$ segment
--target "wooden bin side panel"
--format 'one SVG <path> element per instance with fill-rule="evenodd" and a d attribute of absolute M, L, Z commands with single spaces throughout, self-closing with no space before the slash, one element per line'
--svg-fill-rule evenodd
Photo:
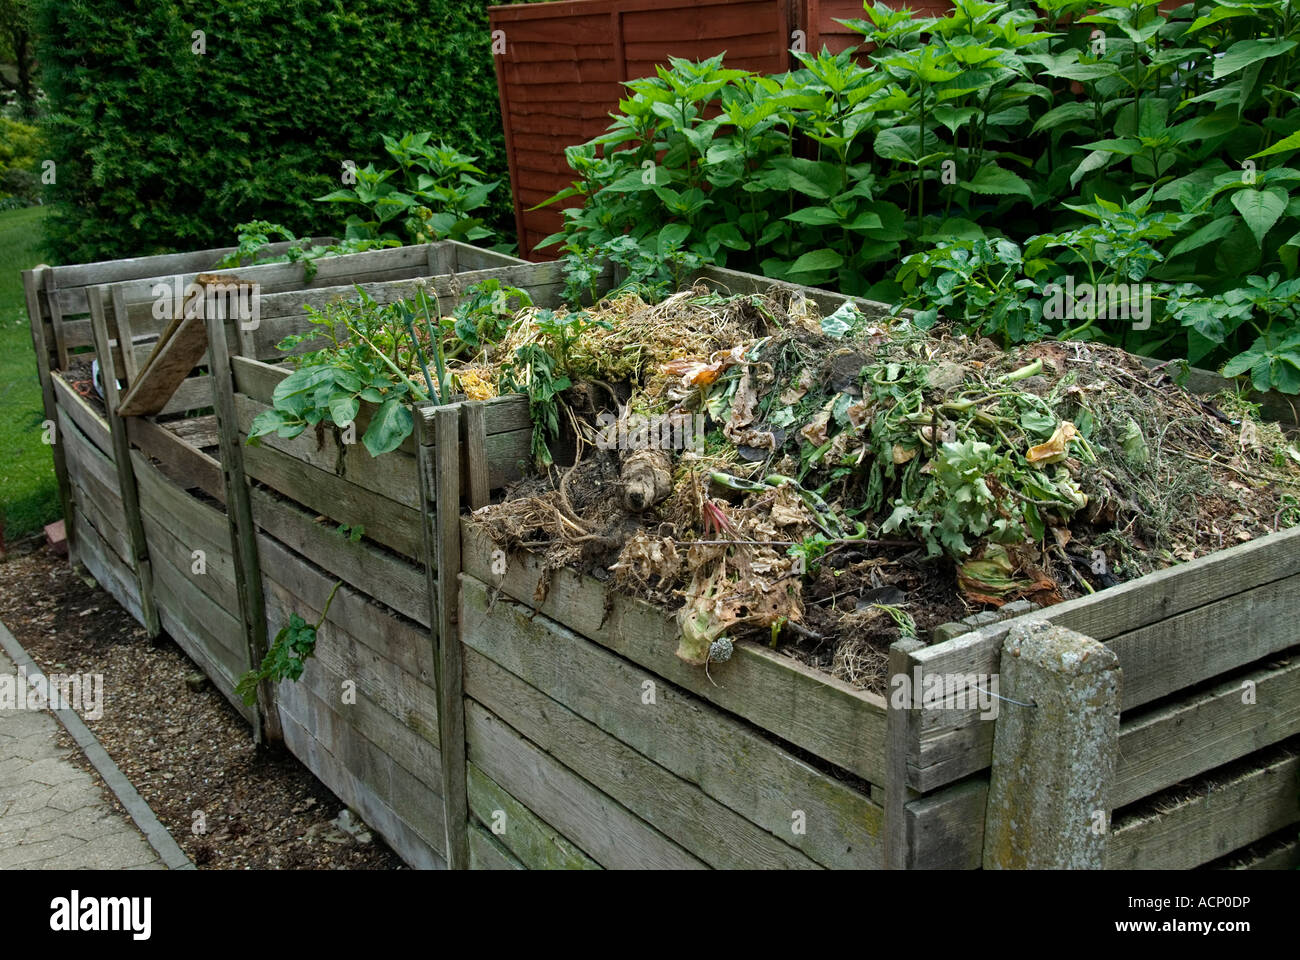
<path fill-rule="evenodd" d="M 428 631 L 377 605 L 371 598 L 345 583 L 340 587 L 318 634 L 315 653 L 298 681 L 282 681 L 276 689 L 276 702 L 287 746 L 317 776 L 364 817 L 411 866 L 443 867 L 445 844 L 437 705 L 432 680 Z M 311 624 L 318 620 L 334 583 L 332 577 L 270 536 L 258 534 L 268 633 L 272 638 L 295 613 Z"/>
<path fill-rule="evenodd" d="M 884 782 L 885 705 L 883 699 L 828 677 L 757 644 L 739 643 L 731 660 L 712 668 L 716 685 L 698 668 L 689 666 L 675 656 L 679 636 L 675 622 L 648 604 L 610 591 L 594 579 L 565 568 L 551 575 L 540 611 L 552 620 L 651 671 L 655 674 L 817 756 L 879 785 Z M 518 601 L 532 605 L 543 576 L 541 560 L 524 552 L 510 556 L 504 576 L 492 573 L 492 555 L 496 547 L 482 530 L 468 520 L 463 522 L 463 571 Z"/>
<path fill-rule="evenodd" d="M 691 823 L 742 816 L 745 824 L 720 825 L 732 849 L 722 854 L 709 850 L 712 836 L 700 841 L 668 820 L 660 824 L 665 833 L 717 866 L 827 866 L 865 868 L 880 867 L 881 810 L 868 796 L 814 768 L 740 722 L 639 667 L 511 600 L 492 597 L 485 583 L 463 575 L 461 599 L 462 640 L 466 646 L 466 691 L 558 758 L 580 738 L 586 743 L 568 764 L 615 795 L 636 785 L 613 785 L 616 775 L 583 768 L 593 762 L 585 753 L 621 758 L 617 770 L 631 771 L 648 764 L 702 794 L 689 800 L 707 811 L 692 815 Z M 653 822 L 669 812 L 638 805 L 636 795 L 618 797 L 642 817 Z M 547 709 L 526 709 L 534 701 Z M 774 839 L 791 850 L 772 847 Z"/>
<path fill-rule="evenodd" d="M 471 815 L 470 853 L 472 869 L 502 869 L 499 856 L 496 863 L 476 862 L 475 848 L 479 845 L 474 835 L 476 827 L 491 834 L 504 849 L 505 855 L 524 869 L 601 869 L 600 865 L 511 795 L 473 763 L 468 763 L 466 772 L 468 801 Z"/>
<path fill-rule="evenodd" d="M 973 676 L 997 674 L 1001 646 L 1011 627 L 1026 619 L 1044 619 L 1105 642 L 1117 651 L 1124 674 L 1123 705 L 1128 710 L 1266 658 L 1300 642 L 1300 527 L 1243 544 L 1053 608 L 984 628 L 913 653 L 912 664 L 922 675 Z M 987 767 L 991 759 L 993 724 L 979 720 L 978 709 L 918 711 L 910 734 L 909 785 L 923 792 Z"/>

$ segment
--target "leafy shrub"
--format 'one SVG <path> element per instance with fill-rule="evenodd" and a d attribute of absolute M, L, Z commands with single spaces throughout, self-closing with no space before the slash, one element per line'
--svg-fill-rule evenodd
<path fill-rule="evenodd" d="M 1291 389 L 1296 325 L 1291 312 L 1260 301 L 1240 279 L 1249 274 L 1274 287 L 1296 277 L 1300 242 L 1300 170 L 1285 165 L 1300 149 L 1300 20 L 1281 2 L 1190 3 L 1168 14 L 1144 0 L 1098 9 L 1081 0 L 1044 0 L 1042 17 L 1022 4 L 958 0 L 949 16 L 930 19 L 876 5 L 850 24 L 866 43 L 857 54 L 797 53 L 801 69 L 773 77 L 726 69 L 720 56 L 698 63 L 674 60 L 654 77 L 632 82 L 607 133 L 566 153 L 578 179 L 549 203 L 576 198 L 557 242 L 575 273 L 613 242 L 677 249 L 708 261 L 913 306 L 1012 341 L 1049 334 L 1107 339 L 1139 352 L 1189 355 L 1253 374 L 1257 385 Z M 1155 322 L 1123 329 L 1093 318 L 1075 325 L 1045 322 L 1042 296 L 1048 284 L 1067 274 L 1087 283 L 1149 283 L 1157 296 Z M 1196 321 L 1208 312 L 1243 311 L 1249 300 L 1251 319 L 1238 325 Z"/>
<path fill-rule="evenodd" d="M 18 207 L 36 202 L 39 197 L 40 138 L 38 129 L 34 126 L 0 115 L 0 200 L 12 199 Z"/>
<path fill-rule="evenodd" d="M 63 261 L 86 261 L 223 245 L 233 224 L 261 220 L 283 223 L 299 235 L 319 234 L 334 222 L 312 199 L 340 187 L 344 160 L 364 168 L 388 130 L 423 129 L 473 155 L 491 180 L 504 175 L 505 164 L 485 2 L 362 0 L 302 5 L 260 0 L 230 0 L 216 7 L 191 0 L 106 0 L 92 4 L 39 0 L 37 14 L 49 115 L 45 122 L 49 156 L 57 162 L 57 181 L 47 197 L 56 209 L 46 225 L 54 256 Z M 505 221 L 508 199 L 501 191 L 484 220 Z M 195 53 L 195 30 L 204 30 L 205 55 Z"/>

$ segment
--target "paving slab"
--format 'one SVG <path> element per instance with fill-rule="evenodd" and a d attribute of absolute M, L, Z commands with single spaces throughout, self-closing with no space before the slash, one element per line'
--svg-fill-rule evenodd
<path fill-rule="evenodd" d="M 193 869 L 193 865 L 77 716 L 68 710 L 0 708 L 0 869 Z M 26 666 L 29 677 L 36 669 L 5 627 L 0 623 L 0 675 L 17 676 L 16 660 Z M 74 761 L 88 759 L 128 812 L 123 814 L 106 797 L 98 780 Z M 58 734 L 65 728 L 78 746 L 60 746 Z"/>

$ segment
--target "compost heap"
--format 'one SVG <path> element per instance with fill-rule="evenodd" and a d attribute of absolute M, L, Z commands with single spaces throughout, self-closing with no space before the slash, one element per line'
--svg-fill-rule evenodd
<path fill-rule="evenodd" d="M 571 565 L 675 611 L 681 634 L 678 657 L 701 667 L 729 658 L 735 638 L 760 639 L 859 687 L 880 689 L 891 641 L 1017 598 L 1048 606 L 1300 522 L 1300 451 L 1275 425 L 1260 422 L 1257 409 L 1230 394 L 1204 401 L 1174 384 L 1169 369 L 1151 369 L 1119 349 L 1082 342 L 1044 342 L 1003 351 L 990 341 L 915 330 L 903 321 L 872 320 L 849 305 L 824 318 L 802 294 L 775 288 L 765 296 L 723 297 L 700 286 L 651 307 L 630 294 L 587 311 L 607 324 L 589 326 L 568 350 L 574 386 L 563 395 L 570 466 L 551 466 L 474 515 L 499 545 L 541 553 L 548 571 Z M 501 355 L 538 340 L 534 310 L 517 315 Z"/>

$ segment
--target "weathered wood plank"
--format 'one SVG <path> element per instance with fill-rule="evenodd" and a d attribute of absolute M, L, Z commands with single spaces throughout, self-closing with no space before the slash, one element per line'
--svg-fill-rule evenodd
<path fill-rule="evenodd" d="M 373 493 L 415 510 L 419 509 L 419 495 L 415 456 L 398 450 L 376 457 L 372 456 L 360 441 L 364 430 L 356 424 L 356 443 L 342 443 L 329 426 L 323 424 L 316 429 L 309 429 L 291 439 L 282 438 L 273 433 L 257 439 L 260 445 L 276 450 Z M 255 417 L 272 408 L 237 393 L 234 398 L 240 432 L 246 436 Z"/>
<path fill-rule="evenodd" d="M 1157 708 L 1121 724 L 1118 763 L 1110 801 L 1116 809 L 1300 732 L 1300 659 L 1293 659 L 1226 680 L 1210 689 Z"/>
<path fill-rule="evenodd" d="M 58 433 L 57 403 L 51 369 L 51 360 L 57 360 L 57 352 L 52 349 L 41 309 L 41 290 L 44 272 L 50 268 L 43 265 L 21 273 L 32 343 L 37 362 L 37 370 L 42 392 L 42 407 L 46 421 L 56 426 L 52 454 L 61 512 L 65 522 L 65 531 L 69 562 L 76 562 L 76 533 L 66 458 Z"/>
<path fill-rule="evenodd" d="M 521 870 L 526 869 L 509 851 L 496 841 L 484 827 L 477 823 L 470 823 L 468 830 L 468 844 L 469 868 L 473 870 Z"/>
<path fill-rule="evenodd" d="M 359 781 L 385 801 L 387 805 L 431 847 L 441 855 L 444 831 L 442 801 L 436 793 L 394 761 L 382 746 L 372 742 L 347 723 L 340 714 L 299 684 L 284 680 L 277 687 L 277 698 L 280 708 L 298 720 Z"/>
<path fill-rule="evenodd" d="M 164 512 L 160 516 L 151 509 L 146 513 L 144 522 L 148 544 L 152 554 L 165 559 L 178 570 L 184 572 L 194 587 L 202 592 L 223 609 L 234 611 L 238 609 L 238 598 L 234 567 L 235 561 L 228 544 L 222 545 L 194 538 L 188 531 L 177 533 Z M 203 574 L 193 572 L 200 559 L 193 556 L 196 551 L 201 551 Z"/>
<path fill-rule="evenodd" d="M 976 778 L 909 801 L 905 807 L 906 831 L 910 844 L 903 867 L 907 869 L 980 869 L 982 862 L 985 815 L 988 780 Z"/>
<path fill-rule="evenodd" d="M 430 603 L 423 569 L 363 541 L 352 542 L 334 527 L 318 522 L 312 513 L 270 491 L 258 487 L 250 491 L 254 518 L 261 528 L 291 549 L 362 592 L 381 599 L 388 606 L 416 622 L 428 626 L 430 622 Z M 432 677 L 432 658 L 431 654 L 420 669 L 428 669 Z"/>
<path fill-rule="evenodd" d="M 70 386 L 59 372 L 52 373 L 51 379 L 58 409 L 66 413 L 85 435 L 102 453 L 111 458 L 113 454 L 111 436 L 108 423 L 95 409 Z"/>
<path fill-rule="evenodd" d="M 865 869 L 881 867 L 880 834 L 882 811 L 863 794 L 815 769 L 730 716 L 540 615 L 532 617 L 528 607 L 501 597 L 493 601 L 485 585 L 473 577 L 462 576 L 462 643 L 627 745 L 826 866 Z M 467 692 L 509 720 L 486 684 L 478 682 Z M 647 682 L 653 685 L 654 703 L 646 704 Z M 793 832 L 797 818 L 804 832 Z M 467 669 L 467 684 L 476 675 Z"/>
<path fill-rule="evenodd" d="M 130 570 L 112 551 L 93 527 L 87 517 L 78 510 L 77 521 L 80 525 L 82 549 L 79 558 L 101 586 L 142 625 L 143 615 L 140 608 L 136 584 Z"/>
<path fill-rule="evenodd" d="M 265 446 L 250 446 L 243 450 L 248 475 L 337 523 L 363 527 L 368 538 L 423 563 L 423 546 L 420 537 L 419 512 L 373 493 L 279 451 Z"/>
<path fill-rule="evenodd" d="M 427 634 L 384 611 L 345 583 L 337 590 L 326 624 L 341 634 L 338 644 L 326 643 L 315 655 L 341 677 L 355 679 L 384 709 L 436 746 L 439 742 L 436 695 L 432 672 L 425 672 L 426 655 L 416 649 L 419 639 L 427 643 Z M 264 558 L 264 587 L 267 598 L 275 597 L 279 619 L 272 625 L 276 633 L 290 612 L 296 612 L 310 622 L 316 622 L 334 582 L 269 538 L 262 535 L 258 542 Z"/>
<path fill-rule="evenodd" d="M 160 425 L 169 432 L 182 439 L 191 446 L 199 449 L 217 446 L 219 434 L 215 415 L 204 415 L 187 419 L 167 422 Z"/>
<path fill-rule="evenodd" d="M 556 831 L 503 789 L 474 764 L 470 762 L 467 766 L 467 791 L 470 808 L 476 818 L 490 827 L 500 823 L 499 841 L 528 869 L 561 869 L 600 870 L 600 866 L 570 841 Z"/>
<path fill-rule="evenodd" d="M 238 619 L 225 608 L 210 598 L 183 569 L 177 569 L 168 558 L 160 555 L 156 562 L 156 581 L 159 590 L 161 619 L 166 630 L 205 671 L 218 689 L 251 721 L 255 719 L 255 712 L 234 695 L 234 687 L 244 671 L 243 640 Z"/>
<path fill-rule="evenodd" d="M 915 820 L 907 815 L 907 804 L 917 795 L 907 783 L 907 764 L 919 723 L 918 710 L 913 707 L 909 696 L 906 706 L 889 705 L 886 717 L 886 775 L 884 784 L 885 810 L 884 863 L 890 869 L 908 869 L 916 849 Z M 912 655 L 925 645 L 914 638 L 904 638 L 893 643 L 889 649 L 888 667 L 891 693 L 901 678 L 910 685 L 913 664 Z"/>
<path fill-rule="evenodd" d="M 213 405 L 213 384 L 210 375 L 203 374 L 188 377 L 182 381 L 160 411 L 158 416 L 169 416 L 175 414 L 195 415 L 202 411 L 211 409 Z"/>
<path fill-rule="evenodd" d="M 152 415 L 160 412 L 182 382 L 193 370 L 207 350 L 203 318 L 191 315 L 184 318 L 168 339 L 158 341 L 141 371 L 117 408 L 118 414 L 123 417 Z"/>
<path fill-rule="evenodd" d="M 418 869 L 445 869 L 445 861 L 435 849 L 395 812 L 383 796 L 378 795 L 351 772 L 345 763 L 334 757 L 308 730 L 304 724 L 281 706 L 280 714 L 286 745 L 298 759 L 346 803 L 359 811 L 367 824 L 377 830 L 387 843 L 409 865 Z"/>
<path fill-rule="evenodd" d="M 882 697 L 856 689 L 752 642 L 738 642 L 731 661 L 711 667 L 713 682 L 675 656 L 679 635 L 675 621 L 650 605 L 608 589 L 593 578 L 568 569 L 554 572 L 541 613 L 691 692 L 871 782 L 884 783 L 885 704 Z M 464 571 L 524 604 L 531 604 L 543 571 L 539 558 L 522 552 L 510 555 L 504 576 L 492 574 L 492 554 L 496 547 L 479 526 L 467 519 L 462 522 Z"/>
<path fill-rule="evenodd" d="M 1197 791 L 1195 796 L 1162 804 L 1160 812 L 1153 812 L 1121 822 L 1113 828 L 1108 840 L 1106 869 L 1172 870 L 1193 868 L 1300 821 L 1300 757 L 1285 756 L 1233 777 L 1228 783 Z"/>
<path fill-rule="evenodd" d="M 594 725 L 538 691 L 492 661 L 470 649 L 465 656 L 466 692 L 565 766 L 705 862 L 717 869 L 817 869 L 818 865 L 792 847 Z"/>
<path fill-rule="evenodd" d="M 521 803 L 591 855 L 601 866 L 617 869 L 704 869 L 704 864 L 545 753 L 528 743 L 506 724 L 472 699 L 466 702 L 466 728 L 469 759 Z"/>
<path fill-rule="evenodd" d="M 133 444 L 147 456 L 159 462 L 159 471 L 183 490 L 198 489 L 224 504 L 225 500 L 225 489 L 219 462 L 184 440 L 149 419 L 133 418 L 126 422 L 128 434 Z M 137 454 L 133 454 L 138 471 L 144 459 Z"/>

